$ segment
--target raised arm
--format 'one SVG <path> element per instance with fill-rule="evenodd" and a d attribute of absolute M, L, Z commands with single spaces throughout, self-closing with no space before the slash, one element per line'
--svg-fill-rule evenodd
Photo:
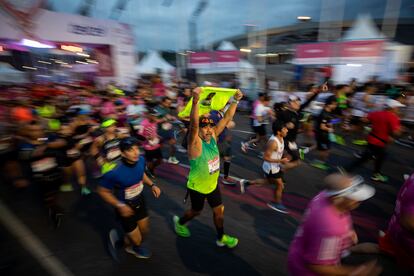
<path fill-rule="evenodd" d="M 235 114 L 237 108 L 238 102 L 242 99 L 243 95 L 243 93 L 239 90 L 237 90 L 237 91 L 233 98 L 234 98 L 230 106 L 226 112 L 222 120 L 219 121 L 219 122 L 214 129 L 216 138 L 218 137 L 227 125 L 233 118 Z"/>

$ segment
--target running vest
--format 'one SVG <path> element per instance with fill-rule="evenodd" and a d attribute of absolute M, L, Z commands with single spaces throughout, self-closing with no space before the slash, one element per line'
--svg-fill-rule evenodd
<path fill-rule="evenodd" d="M 215 190 L 217 186 L 218 176 L 219 178 L 220 164 L 219 152 L 216 141 L 213 137 L 210 141 L 210 144 L 202 140 L 202 152 L 200 156 L 195 159 L 190 160 L 190 171 L 187 184 L 187 188 L 198 192 L 204 194 L 208 194 Z"/>
<path fill-rule="evenodd" d="M 341 109 L 346 109 L 348 107 L 347 103 L 347 99 L 348 99 L 346 94 L 340 94 L 342 95 L 338 95 L 337 99 L 338 107 Z"/>
<path fill-rule="evenodd" d="M 284 143 L 283 138 L 281 142 L 278 140 L 276 136 L 272 135 L 269 140 L 269 142 L 272 141 L 276 141 L 277 145 L 277 151 L 273 151 L 271 157 L 273 159 L 282 159 L 284 150 Z M 264 161 L 262 167 L 263 171 L 267 174 L 271 174 L 270 173 L 274 174 L 279 172 L 280 170 L 280 163 L 273 163 L 266 161 Z"/>

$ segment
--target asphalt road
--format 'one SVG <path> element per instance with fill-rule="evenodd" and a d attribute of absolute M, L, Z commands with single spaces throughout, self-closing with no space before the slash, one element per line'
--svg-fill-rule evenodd
<path fill-rule="evenodd" d="M 155 199 L 148 190 L 144 190 L 149 208 L 151 231 L 145 244 L 153 251 L 153 257 L 148 260 L 138 259 L 120 249 L 116 254 L 116 259 L 108 250 L 108 232 L 112 227 L 122 232 L 111 208 L 104 203 L 95 193 L 81 198 L 77 187 L 75 192 L 61 194 L 60 199 L 66 211 L 62 226 L 55 230 L 48 222 L 46 212 L 42 206 L 35 187 L 30 187 L 25 190 L 16 190 L 4 183 L 0 187 L 0 199 L 16 218 L 47 250 L 46 256 L 39 258 L 34 256 L 29 245 L 33 240 L 18 235 L 13 229 L 0 224 L 1 249 L 0 254 L 0 275 L 48 275 L 43 262 L 51 256 L 74 275 L 283 275 L 287 275 L 286 264 L 287 250 L 308 202 L 320 189 L 321 181 L 326 173 L 310 166 L 306 162 L 286 174 L 287 183 L 284 198 L 285 205 L 291 210 L 287 216 L 267 208 L 266 203 L 272 199 L 272 188 L 267 186 L 257 187 L 250 187 L 246 194 L 242 195 L 237 187 L 221 186 L 225 210 L 225 231 L 239 238 L 239 246 L 232 250 L 218 248 L 215 244 L 216 235 L 212 218 L 212 213 L 207 204 L 202 214 L 188 225 L 193 235 L 189 238 L 180 238 L 175 235 L 172 225 L 172 216 L 176 214 L 180 215 L 189 205 L 183 203 L 186 179 L 188 172 L 186 155 L 179 154 L 177 158 L 183 162 L 179 165 L 162 164 L 157 171 L 157 182 L 163 193 L 159 199 Z M 391 178 L 387 184 L 372 183 L 369 179 L 373 164 L 367 164 L 357 171 L 366 178 L 368 183 L 376 187 L 377 193 L 373 198 L 363 203 L 353 214 L 354 223 L 361 241 L 376 241 L 379 229 L 386 229 L 387 221 L 392 213 L 397 192 L 403 181 L 403 175 L 414 172 L 414 150 L 391 144 L 383 172 Z M 240 142 L 248 137 L 249 128 L 247 116 L 238 114 L 236 118 L 236 127 L 233 133 L 233 162 L 230 172 L 233 177 L 252 179 L 261 177 L 261 162 L 254 150 L 245 155 L 240 152 Z M 347 262 L 356 263 L 376 257 L 384 267 L 383 275 L 404 275 L 403 271 L 399 270 L 391 259 L 383 256 L 360 256 L 349 257 Z M 350 146 L 335 146 L 331 162 L 335 165 L 345 165 L 353 159 L 352 152 L 358 147 Z M 89 184 L 95 188 L 97 182 L 91 179 Z M 312 151 L 306 159 L 313 159 Z"/>

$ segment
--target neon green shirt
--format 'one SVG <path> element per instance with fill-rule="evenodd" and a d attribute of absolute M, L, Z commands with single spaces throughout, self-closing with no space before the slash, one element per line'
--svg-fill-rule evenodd
<path fill-rule="evenodd" d="M 187 184 L 188 188 L 203 194 L 208 194 L 216 189 L 219 175 L 220 167 L 220 162 L 219 151 L 215 139 L 211 137 L 210 143 L 206 143 L 206 142 L 202 140 L 202 152 L 200 156 L 195 159 L 190 160 L 190 171 Z"/>

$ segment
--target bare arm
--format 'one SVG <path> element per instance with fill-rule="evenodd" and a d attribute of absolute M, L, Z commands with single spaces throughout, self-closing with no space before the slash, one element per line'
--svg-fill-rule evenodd
<path fill-rule="evenodd" d="M 237 109 L 237 102 L 240 101 L 243 96 L 242 92 L 239 90 L 238 89 L 235 95 L 234 96 L 234 100 L 236 100 L 232 102 L 229 108 L 226 112 L 222 120 L 220 120 L 214 130 L 215 132 L 216 138 L 218 137 L 227 125 L 233 118 Z"/>
<path fill-rule="evenodd" d="M 121 215 L 121 216 L 126 217 L 132 216 L 134 212 L 133 211 L 129 206 L 122 202 L 121 202 L 113 195 L 111 190 L 103 187 L 99 186 L 97 190 L 98 194 L 101 196 L 103 200 L 112 206 L 118 209 Z"/>
<path fill-rule="evenodd" d="M 190 116 L 190 120 L 188 140 L 188 154 L 190 159 L 193 159 L 197 157 L 201 154 L 201 143 L 200 139 L 198 135 L 199 129 L 199 98 L 201 91 L 200 87 L 193 90 L 192 106 Z"/>
<path fill-rule="evenodd" d="M 277 151 L 278 147 L 276 141 L 269 141 L 267 144 L 266 149 L 264 153 L 263 159 L 268 162 L 273 163 L 285 163 L 289 161 L 287 158 L 277 159 L 272 159 L 271 156 L 273 151 Z"/>

